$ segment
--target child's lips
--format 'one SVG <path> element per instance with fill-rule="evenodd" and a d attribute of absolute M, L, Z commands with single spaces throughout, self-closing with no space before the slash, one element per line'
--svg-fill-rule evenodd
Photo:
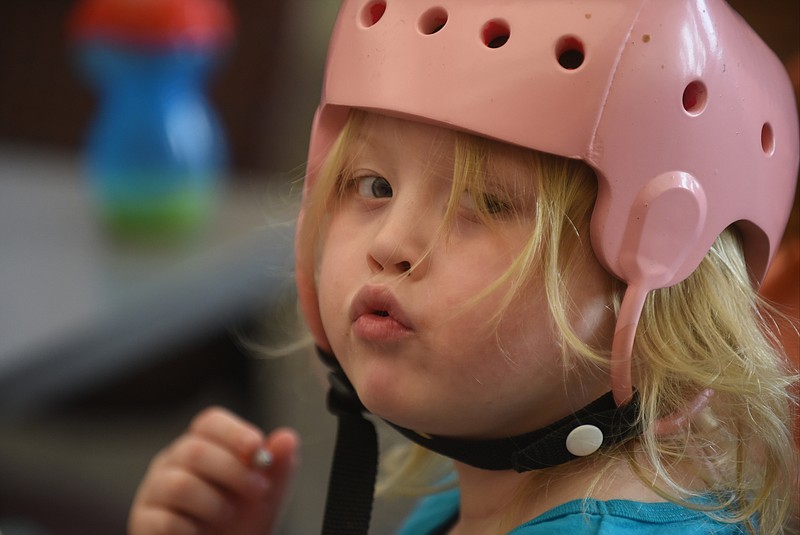
<path fill-rule="evenodd" d="M 388 288 L 377 286 L 366 286 L 357 293 L 350 310 L 350 317 L 353 331 L 356 336 L 363 339 L 376 342 L 385 342 L 398 340 L 410 334 L 414 329 L 411 322 L 393 294 Z"/>

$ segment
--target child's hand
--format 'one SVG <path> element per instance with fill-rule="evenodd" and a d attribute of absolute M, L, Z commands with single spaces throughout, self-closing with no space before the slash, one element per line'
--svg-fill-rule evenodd
<path fill-rule="evenodd" d="M 286 429 L 276 430 L 265 438 L 258 429 L 221 408 L 211 408 L 200 413 L 193 421 L 188 430 L 154 458 L 137 492 L 130 515 L 128 528 L 130 535 L 218 535 L 234 533 L 238 535 L 266 535 L 273 529 L 290 479 L 296 464 L 296 452 L 299 440 L 294 431 Z M 265 468 L 255 467 L 253 457 L 262 445 L 272 455 L 271 464 Z"/>

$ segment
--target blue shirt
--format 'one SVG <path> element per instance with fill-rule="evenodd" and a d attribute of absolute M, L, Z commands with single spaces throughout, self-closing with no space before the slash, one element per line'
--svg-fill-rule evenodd
<path fill-rule="evenodd" d="M 670 502 L 646 503 L 624 500 L 601 501 L 589 499 L 567 502 L 513 529 L 508 535 L 548 535 L 557 534 L 606 535 L 740 535 L 747 533 L 743 527 L 715 521 L 702 512 L 692 510 Z M 457 488 L 449 491 L 423 499 L 407 520 L 397 535 L 432 535 L 457 515 L 459 496 Z"/>

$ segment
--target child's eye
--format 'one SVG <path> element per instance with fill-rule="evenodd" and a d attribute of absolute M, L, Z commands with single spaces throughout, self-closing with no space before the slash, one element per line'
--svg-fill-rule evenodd
<path fill-rule="evenodd" d="M 473 195 L 468 192 L 463 192 L 461 200 L 461 206 L 471 212 L 482 212 L 489 215 L 496 216 L 501 216 L 511 211 L 512 207 L 511 203 L 497 196 L 487 193 L 482 193 L 478 199 Z"/>
<path fill-rule="evenodd" d="M 366 198 L 388 198 L 393 196 L 393 192 L 391 184 L 384 177 L 378 176 L 364 176 L 355 178 L 357 190 L 359 195 Z"/>
<path fill-rule="evenodd" d="M 487 212 L 492 215 L 498 215 L 509 212 L 511 209 L 510 203 L 499 198 L 488 194 L 484 194 L 483 199 L 484 205 Z"/>

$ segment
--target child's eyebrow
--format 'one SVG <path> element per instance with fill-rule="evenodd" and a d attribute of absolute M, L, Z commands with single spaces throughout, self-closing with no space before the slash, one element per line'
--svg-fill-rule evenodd
<path fill-rule="evenodd" d="M 353 138 L 351 143 L 349 143 L 346 149 L 347 159 L 351 166 L 359 158 L 366 154 L 375 157 L 372 155 L 386 154 L 387 148 L 385 141 L 378 136 L 366 135 L 359 134 Z"/>
<path fill-rule="evenodd" d="M 353 138 L 353 145 L 359 148 L 359 149 L 368 148 L 376 150 L 386 149 L 386 135 L 378 135 L 374 128 L 359 128 L 356 132 Z"/>

